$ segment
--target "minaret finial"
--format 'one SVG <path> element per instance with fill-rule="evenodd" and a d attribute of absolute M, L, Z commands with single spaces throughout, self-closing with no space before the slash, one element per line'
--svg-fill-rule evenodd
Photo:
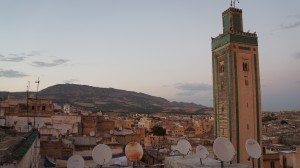
<path fill-rule="evenodd" d="M 232 5 L 235 9 L 235 2 L 237 1 L 239 4 L 239 0 L 231 0 L 231 2 L 230 6 L 232 7 Z"/>

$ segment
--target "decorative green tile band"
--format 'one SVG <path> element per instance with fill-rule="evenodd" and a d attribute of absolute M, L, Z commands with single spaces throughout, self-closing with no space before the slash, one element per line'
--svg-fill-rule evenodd
<path fill-rule="evenodd" d="M 231 56 L 230 58 L 230 53 L 228 53 L 227 56 L 227 63 L 228 75 L 227 73 L 228 77 L 227 76 L 228 80 L 228 101 L 229 99 L 228 103 L 229 117 L 229 124 L 230 136 L 230 140 L 232 143 L 232 119 L 231 104 L 232 100 L 231 93 L 231 65 L 230 60 Z"/>
<path fill-rule="evenodd" d="M 21 145 L 18 149 L 13 152 L 13 156 L 16 160 L 20 160 L 25 155 L 32 145 L 33 143 L 36 139 L 36 138 L 39 134 L 39 132 L 35 130 L 35 131 L 32 132 L 27 138 L 23 144 L 24 145 Z"/>
<path fill-rule="evenodd" d="M 233 15 L 234 21 L 234 30 L 238 31 L 242 31 L 241 22 L 241 18 L 240 14 L 235 14 Z"/>
<path fill-rule="evenodd" d="M 236 110 L 236 133 L 237 149 L 240 149 L 240 145 L 239 128 L 239 103 L 238 99 L 239 101 L 238 94 L 238 82 L 237 65 L 236 52 L 234 52 L 234 60 L 235 82 L 235 92 L 236 108 L 235 106 Z M 237 150 L 237 163 L 240 163 L 240 150 Z"/>
<path fill-rule="evenodd" d="M 251 50 L 251 49 L 252 48 L 248 47 L 239 46 L 239 49 L 244 50 L 252 51 Z"/>
<path fill-rule="evenodd" d="M 216 58 L 217 57 L 213 57 L 213 81 L 214 79 L 213 85 L 214 95 L 213 93 L 214 99 L 214 103 L 215 119 L 215 135 L 217 138 L 219 134 L 218 129 L 219 128 L 218 123 L 218 110 L 216 97 L 215 93 L 216 95 L 216 86 L 217 76 L 216 72 L 217 74 Z"/>
<path fill-rule="evenodd" d="M 230 16 L 228 15 L 223 17 L 223 22 L 224 32 L 226 32 L 230 30 L 230 25 L 231 27 L 230 20 Z"/>
<path fill-rule="evenodd" d="M 213 50 L 226 44 L 230 42 L 234 42 L 246 44 L 250 44 L 257 45 L 258 43 L 257 37 L 253 36 L 248 36 L 233 34 L 227 34 L 225 35 L 223 34 L 217 37 L 218 38 L 213 38 L 212 41 L 212 50 Z"/>
<path fill-rule="evenodd" d="M 257 127 L 257 141 L 260 143 L 260 115 L 259 98 L 259 89 L 258 91 L 259 84 L 258 79 L 259 81 L 258 76 L 258 71 L 257 56 L 258 55 L 254 54 L 254 61 L 255 77 L 256 93 L 256 111 Z M 261 163 L 260 157 L 258 160 L 258 168 L 262 167 L 261 166 L 260 161 Z M 262 145 L 261 143 L 260 145 Z"/>

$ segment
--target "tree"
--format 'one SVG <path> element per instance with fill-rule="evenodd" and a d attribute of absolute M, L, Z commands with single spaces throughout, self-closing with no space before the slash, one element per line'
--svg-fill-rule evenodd
<path fill-rule="evenodd" d="M 157 155 L 157 159 L 158 157 L 158 155 L 160 147 L 160 138 L 161 136 L 165 136 L 166 134 L 166 129 L 165 129 L 159 125 L 157 125 L 153 127 L 152 128 L 151 130 L 153 134 L 154 135 L 159 137 L 159 141 Z"/>
<path fill-rule="evenodd" d="M 287 124 L 289 123 L 285 120 L 281 120 L 281 123 L 280 121 L 281 125 Z"/>
<path fill-rule="evenodd" d="M 165 136 L 166 134 L 166 129 L 165 129 L 159 125 L 155 125 L 157 126 L 153 126 L 151 130 L 153 134 L 153 135 L 158 136 Z"/>
<path fill-rule="evenodd" d="M 262 118 L 262 122 L 266 122 L 274 120 L 277 120 L 277 117 L 273 114 L 269 115 L 267 115 Z"/>

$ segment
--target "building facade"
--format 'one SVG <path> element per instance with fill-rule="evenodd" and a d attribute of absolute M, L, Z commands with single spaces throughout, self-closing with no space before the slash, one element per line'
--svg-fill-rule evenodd
<path fill-rule="evenodd" d="M 255 139 L 261 144 L 262 135 L 261 130 L 261 109 L 260 78 L 258 52 L 258 42 L 256 33 L 243 32 L 243 23 L 242 10 L 234 7 L 231 7 L 222 13 L 223 27 L 223 33 L 212 39 L 212 51 L 213 73 L 213 92 L 214 102 L 215 124 L 215 136 L 218 137 L 222 136 L 228 138 L 233 144 L 236 150 L 236 156 L 234 162 L 236 163 L 251 164 L 248 160 L 249 157 L 245 148 L 245 143 L 248 138 Z M 260 167 L 261 167 L 261 159 L 254 163 Z"/>

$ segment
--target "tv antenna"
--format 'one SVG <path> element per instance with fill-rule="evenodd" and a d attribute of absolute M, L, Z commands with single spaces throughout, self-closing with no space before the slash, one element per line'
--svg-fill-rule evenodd
<path fill-rule="evenodd" d="M 239 0 L 231 0 L 231 2 L 230 6 L 232 7 L 232 5 L 235 9 L 235 2 L 237 1 L 239 4 Z"/>
<path fill-rule="evenodd" d="M 38 80 L 34 82 L 37 83 L 37 91 L 36 96 L 37 98 L 38 89 L 40 81 L 38 76 Z"/>
<path fill-rule="evenodd" d="M 27 132 L 29 132 L 29 123 L 28 112 L 29 108 L 28 103 L 28 96 L 30 88 L 30 81 L 28 81 L 27 86 L 27 91 L 26 89 L 27 95 L 26 103 L 27 105 L 27 128 L 28 128 Z"/>
<path fill-rule="evenodd" d="M 35 109 L 34 120 L 34 129 L 35 127 L 35 118 L 37 110 L 37 105 L 38 93 L 38 89 L 40 81 L 38 76 L 38 80 L 34 82 L 37 83 L 37 87 L 36 98 L 35 107 L 36 105 Z"/>

